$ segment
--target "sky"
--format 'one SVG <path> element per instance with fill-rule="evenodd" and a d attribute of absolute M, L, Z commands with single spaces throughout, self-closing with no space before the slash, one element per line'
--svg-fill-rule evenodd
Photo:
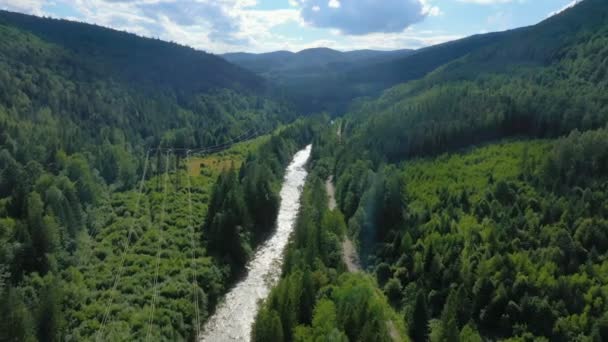
<path fill-rule="evenodd" d="M 97 24 L 148 37 L 159 38 L 214 53 L 239 52 L 267 52 L 281 50 L 298 51 L 309 48 L 326 47 L 344 51 L 362 49 L 394 50 L 407 48 L 415 49 L 476 34 L 510 29 L 535 24 L 577 2 L 572 0 L 46 0 L 0 0 L 0 8 L 12 11 Z"/>

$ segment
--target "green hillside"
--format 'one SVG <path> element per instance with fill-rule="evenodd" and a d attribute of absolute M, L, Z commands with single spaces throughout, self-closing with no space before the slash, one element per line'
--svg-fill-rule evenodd
<path fill-rule="evenodd" d="M 357 147 L 372 151 L 372 157 L 395 161 L 414 156 L 423 156 L 460 148 L 499 138 L 512 136 L 553 137 L 566 134 L 576 128 L 584 130 L 602 127 L 608 122 L 606 103 L 607 69 L 608 23 L 602 19 L 608 15 L 608 7 L 603 1 L 587 0 L 570 10 L 524 31 L 514 31 L 504 38 L 506 43 L 485 48 L 444 66 L 422 79 L 398 86 L 387 91 L 379 99 L 362 103 L 347 116 L 352 142 Z"/>
<path fill-rule="evenodd" d="M 188 96 L 214 89 L 231 89 L 259 93 L 263 91 L 264 83 L 262 79 L 247 71 L 227 62 L 216 56 L 187 47 L 154 39 L 139 37 L 135 35 L 98 26 L 70 21 L 36 17 L 12 12 L 0 11 L 0 24 L 13 27 L 30 33 L 49 43 L 57 45 L 68 51 L 76 58 L 80 68 L 84 68 L 84 76 L 97 78 L 108 77 L 117 81 L 127 81 L 131 86 L 144 87 L 150 90 L 169 90 L 180 96 Z"/>
<path fill-rule="evenodd" d="M 605 281 L 603 271 L 606 266 L 606 173 L 608 165 L 607 130 L 571 134 L 567 139 L 497 143 L 465 153 L 445 155 L 433 159 L 410 162 L 395 169 L 388 167 L 376 170 L 372 184 L 366 189 L 361 203 L 348 224 L 354 235 L 376 241 L 369 255 L 368 267 L 374 270 L 378 281 L 410 324 L 410 336 L 429 336 L 432 341 L 446 341 L 454 337 L 466 342 L 475 335 L 491 339 L 511 338 L 515 341 L 539 340 L 564 341 L 606 339 Z M 400 194 L 393 203 L 374 196 L 381 184 L 392 181 L 401 183 Z M 381 213 L 392 205 L 401 206 L 401 213 L 389 219 Z M 352 195 L 343 182 L 342 191 L 347 197 Z M 420 317 L 419 306 L 424 306 L 425 317 Z M 350 177 L 348 171 L 340 177 Z"/>
<path fill-rule="evenodd" d="M 313 147 L 293 235 L 286 250 L 281 279 L 262 304 L 253 327 L 252 341 L 603 341 L 608 338 L 608 1 L 586 0 L 531 27 L 474 36 L 414 51 L 337 51 L 324 48 L 256 55 L 240 53 L 217 56 L 182 46 L 87 24 L 0 11 L 0 341 L 70 341 L 197 340 L 201 328 L 228 290 L 243 276 L 255 250 L 273 234 L 280 205 L 279 188 L 293 153 L 312 142 Z"/>
<path fill-rule="evenodd" d="M 22 341 L 47 340 L 90 340 L 96 337 L 112 340 L 144 339 L 153 330 L 151 337 L 175 340 L 189 340 L 241 268 L 223 259 L 220 253 L 207 252 L 203 224 L 218 172 L 208 171 L 192 177 L 190 188 L 183 168 L 187 150 L 220 145 L 266 133 L 296 117 L 288 106 L 266 97 L 262 79 L 217 57 L 183 47 L 86 24 L 0 12 L 0 340 Z M 245 178 L 273 192 L 282 176 L 280 167 L 259 177 L 257 162 L 238 162 L 252 170 L 242 172 Z M 272 140 L 274 146 L 288 141 L 283 154 L 303 144 L 286 131 Z M 269 163 L 275 160 L 268 147 L 256 147 L 247 155 Z M 254 231 L 238 245 L 250 251 L 260 239 Z M 193 287 L 192 262 L 200 272 Z M 286 157 L 282 154 L 276 164 L 284 165 Z M 156 266 L 162 274 L 155 278 Z M 257 230 L 272 228 L 256 225 Z"/>
<path fill-rule="evenodd" d="M 605 259 L 606 190 L 608 101 L 608 49 L 608 4 L 599 0 L 588 0 L 535 26 L 487 36 L 495 41 L 482 44 L 420 79 L 398 85 L 374 100 L 360 101 L 321 136 L 314 154 L 326 177 L 332 175 L 337 182 L 336 197 L 348 234 L 355 242 L 364 268 L 374 275 L 393 309 L 401 313 L 410 337 L 416 341 L 481 341 L 485 340 L 536 341 L 601 341 L 608 338 L 604 275 Z"/>

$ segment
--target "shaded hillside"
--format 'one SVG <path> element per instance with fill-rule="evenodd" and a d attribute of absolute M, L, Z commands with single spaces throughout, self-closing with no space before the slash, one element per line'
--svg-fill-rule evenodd
<path fill-rule="evenodd" d="M 573 129 L 589 129 L 601 127 L 608 122 L 608 110 L 605 105 L 607 99 L 608 63 L 606 57 L 608 53 L 608 4 L 599 0 L 586 0 L 577 6 L 536 26 L 502 34 L 502 43 L 484 47 L 440 68 L 423 79 L 398 86 L 388 91 L 378 100 L 363 103 L 348 116 L 353 119 L 349 127 L 357 132 L 362 146 L 375 150 L 374 157 L 395 161 L 414 156 L 433 154 L 507 136 L 552 137 L 568 133 Z"/>
<path fill-rule="evenodd" d="M 418 50 L 408 56 L 401 58 L 365 66 L 354 70 L 344 77 L 350 82 L 367 82 L 372 83 L 376 82 L 388 86 L 420 78 L 439 67 L 447 63 L 466 55 L 470 52 L 501 41 L 503 37 L 507 36 L 510 32 L 500 32 L 473 36 L 433 46 Z"/>
<path fill-rule="evenodd" d="M 4 11 L 0 11 L 0 24 L 12 26 L 31 33 L 46 41 L 60 46 L 69 51 L 78 58 L 80 63 L 87 66 L 86 72 L 96 76 L 110 75 L 114 79 L 130 82 L 138 86 L 144 85 L 153 88 L 167 87 L 176 92 L 190 94 L 215 88 L 223 88 L 259 92 L 263 86 L 263 80 L 251 73 L 231 64 L 216 56 L 187 47 L 154 39 L 144 38 L 131 34 L 93 25 L 69 21 L 38 17 Z"/>
<path fill-rule="evenodd" d="M 473 78 L 481 72 L 502 71 L 513 65 L 547 65 L 561 58 L 566 47 L 577 42 L 583 34 L 591 33 L 605 26 L 607 19 L 605 2 L 592 0 L 578 5 L 574 8 L 549 18 L 536 25 L 507 31 L 478 35 L 418 50 L 412 55 L 386 62 L 368 66 L 351 72 L 347 79 L 352 82 L 381 82 L 387 84 L 395 84 L 421 78 L 438 68 L 453 61 L 458 61 L 446 67 L 439 75 L 453 79 L 460 77 Z"/>
<path fill-rule="evenodd" d="M 167 131 L 179 129 L 177 140 L 180 145 L 200 146 L 219 143 L 252 129 L 267 130 L 284 117 L 289 120 L 289 110 L 265 98 L 265 87 L 262 79 L 250 72 L 229 63 L 218 57 L 178 45 L 141 37 L 92 25 L 37 17 L 0 11 L 0 25 L 2 31 L 0 52 L 2 56 L 0 82 L 5 85 L 2 105 L 20 115 L 15 121 L 34 118 L 30 115 L 48 107 L 50 116 L 71 121 L 94 140 L 105 128 L 122 130 L 129 138 L 130 142 L 152 138 L 158 141 Z M 185 142 L 185 132 L 190 132 L 192 141 Z M 18 97 L 21 108 L 15 105 Z"/>

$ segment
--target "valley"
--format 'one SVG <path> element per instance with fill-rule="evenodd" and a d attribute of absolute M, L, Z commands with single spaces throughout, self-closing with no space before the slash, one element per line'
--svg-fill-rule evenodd
<path fill-rule="evenodd" d="M 309 48 L 296 52 L 210 54 L 190 47 L 75 21 L 0 11 L 0 341 L 387 341 L 608 341 L 608 4 L 603 0 L 583 0 L 528 26 L 492 33 L 484 33 L 416 49 L 393 50 Z M 346 4 L 332 2 L 313 11 L 337 10 Z"/>
<path fill-rule="evenodd" d="M 251 334 L 251 327 L 257 313 L 258 302 L 265 299 L 272 287 L 276 285 L 279 277 L 284 249 L 288 242 L 299 208 L 299 201 L 300 193 L 306 179 L 306 163 L 310 155 L 311 147 L 310 145 L 295 155 L 287 170 L 280 194 L 281 205 L 278 212 L 276 231 L 254 254 L 246 267 L 246 278 L 242 280 L 231 289 L 216 311 L 203 328 L 202 332 L 201 341 L 239 341 L 246 340 Z"/>

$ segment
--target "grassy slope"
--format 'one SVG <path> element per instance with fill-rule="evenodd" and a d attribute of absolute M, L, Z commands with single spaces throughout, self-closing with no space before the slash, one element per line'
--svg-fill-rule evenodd
<path fill-rule="evenodd" d="M 218 174 L 232 167 L 239 168 L 245 160 L 247 154 L 270 140 L 271 135 L 264 135 L 245 142 L 236 144 L 228 150 L 218 153 L 201 157 L 191 157 L 188 162 L 188 171 L 190 175 L 195 176 L 201 175 L 202 172 L 205 175 Z"/>
<path fill-rule="evenodd" d="M 409 207 L 419 210 L 425 207 L 433 207 L 439 204 L 439 191 L 446 189 L 450 193 L 458 193 L 465 190 L 471 193 L 470 198 L 473 203 L 481 200 L 484 191 L 490 187 L 488 175 L 492 175 L 493 180 L 501 180 L 516 181 L 521 172 L 520 165 L 524 149 L 528 149 L 531 158 L 538 159 L 551 147 L 549 141 L 540 141 L 531 141 L 506 142 L 491 144 L 484 147 L 474 148 L 462 154 L 445 154 L 436 158 L 428 159 L 420 159 L 405 163 L 404 171 L 407 187 L 407 195 L 412 201 Z"/>

